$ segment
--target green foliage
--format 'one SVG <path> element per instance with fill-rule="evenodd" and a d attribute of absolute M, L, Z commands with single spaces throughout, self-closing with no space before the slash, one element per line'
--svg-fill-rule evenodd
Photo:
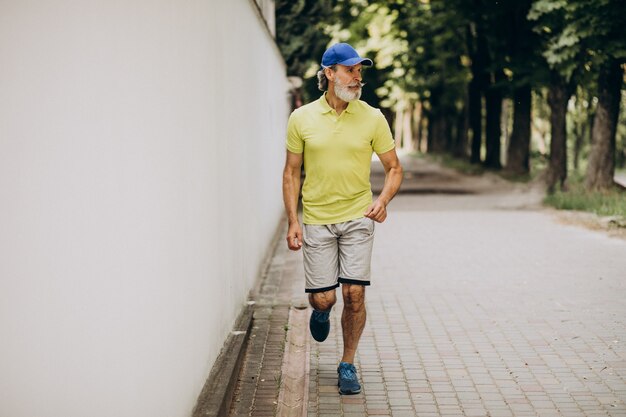
<path fill-rule="evenodd" d="M 545 42 L 543 54 L 550 67 L 557 70 L 568 80 L 579 70 L 589 71 L 592 65 L 600 65 L 608 58 L 616 58 L 622 61 L 626 59 L 626 6 L 626 2 L 618 0 L 535 0 L 528 15 L 529 20 L 535 22 L 534 32 L 541 34 Z"/>
<path fill-rule="evenodd" d="M 276 39 L 287 66 L 287 75 L 303 77 L 310 66 L 320 59 L 330 39 L 324 31 L 325 26 L 331 19 L 333 7 L 333 0 L 276 0 Z"/>
<path fill-rule="evenodd" d="M 531 10 L 528 15 L 529 20 L 538 20 L 542 16 L 556 11 L 563 10 L 567 7 L 567 0 L 539 0 L 534 2 Z"/>
<path fill-rule="evenodd" d="M 370 4 L 366 1 L 348 0 L 336 0 L 337 4 L 334 10 L 338 22 L 328 29 L 333 38 L 332 42 L 348 42 L 357 48 L 362 55 L 372 58 L 374 62 L 374 67 L 364 69 L 364 80 L 366 84 L 363 90 L 362 99 L 372 105 L 378 107 L 390 107 L 393 102 L 397 100 L 399 88 L 394 88 L 395 84 L 392 80 L 399 80 L 402 76 L 397 72 L 403 68 L 395 58 L 405 51 L 397 36 L 397 28 L 393 23 L 396 17 L 387 7 L 377 2 Z"/>
<path fill-rule="evenodd" d="M 364 55 L 373 59 L 375 66 L 364 71 L 363 99 L 374 106 L 392 108 L 397 104 L 421 101 L 428 120 L 438 112 L 447 116 L 451 125 L 466 105 L 468 84 L 473 77 L 483 77 L 483 94 L 486 87 L 500 88 L 505 97 L 512 97 L 513 89 L 530 84 L 535 95 L 549 85 L 551 72 L 559 74 L 567 80 L 576 96 L 568 112 L 568 161 L 572 170 L 575 138 L 582 137 L 578 144 L 579 172 L 583 172 L 590 145 L 590 129 L 596 98 L 598 68 L 610 57 L 626 63 L 626 0 L 518 0 L 514 1 L 462 0 L 276 0 L 277 41 L 288 65 L 288 74 L 305 78 L 305 95 L 309 100 L 319 97 L 314 73 L 323 52 L 331 42 L 344 41 L 351 43 Z M 549 112 L 544 95 L 533 102 L 533 128 L 536 148 L 540 143 L 543 153 L 549 149 Z M 618 167 L 626 165 L 626 102 L 624 98 L 618 127 L 616 161 Z M 485 46 L 486 59 L 485 66 L 474 72 L 479 42 Z M 541 161 L 533 168 L 542 168 L 547 160 L 544 154 L 539 158 L 531 158 L 531 163 Z M 492 83 L 495 72 L 507 75 L 497 84 Z"/>
<path fill-rule="evenodd" d="M 585 211 L 594 213 L 601 216 L 619 216 L 626 219 L 626 192 L 616 188 L 612 190 L 599 192 L 588 192 L 584 188 L 581 178 L 577 177 L 576 179 L 570 181 L 568 191 L 558 191 L 545 197 L 544 203 L 558 209 Z"/>
<path fill-rule="evenodd" d="M 390 82 L 396 82 L 398 87 L 407 92 L 415 93 L 416 97 L 427 100 L 433 98 L 433 93 L 437 93 L 442 109 L 451 109 L 462 96 L 469 78 L 468 62 L 462 58 L 467 56 L 465 44 L 465 31 L 466 19 L 454 8 L 449 6 L 449 2 L 441 0 L 434 2 L 419 2 L 389 1 L 389 7 L 396 17 L 394 23 L 397 28 L 397 36 L 407 51 L 400 50 L 394 60 L 400 68 L 394 72 L 401 77 Z"/>
<path fill-rule="evenodd" d="M 538 0 L 533 3 L 528 15 L 529 20 L 535 22 L 533 29 L 542 39 L 542 54 L 550 68 L 557 71 L 566 81 L 570 80 L 578 66 L 578 57 L 581 53 L 578 35 L 568 28 L 568 6 L 567 1 L 561 0 Z"/>

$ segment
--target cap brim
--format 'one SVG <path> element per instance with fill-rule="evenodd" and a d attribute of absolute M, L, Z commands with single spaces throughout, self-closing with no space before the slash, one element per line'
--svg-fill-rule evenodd
<path fill-rule="evenodd" d="M 369 58 L 365 58 L 355 57 L 356 58 L 351 58 L 347 60 L 340 62 L 338 62 L 338 64 L 346 66 L 352 66 L 360 63 L 365 66 L 371 66 L 373 65 L 373 61 Z"/>

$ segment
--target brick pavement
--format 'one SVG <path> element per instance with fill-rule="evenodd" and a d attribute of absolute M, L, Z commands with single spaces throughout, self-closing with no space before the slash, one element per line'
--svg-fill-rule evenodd
<path fill-rule="evenodd" d="M 282 240 L 283 232 L 281 232 L 272 258 L 263 274 L 259 287 L 255 292 L 255 310 L 253 318 L 253 325 L 230 414 L 231 417 L 241 417 L 245 416 L 266 417 L 275 415 L 281 383 L 281 367 L 285 345 L 285 339 L 288 323 L 290 306 L 295 299 L 302 298 L 301 281 L 299 277 L 303 274 L 297 257 L 289 256 L 288 251 Z M 280 227 L 286 232 L 286 224 Z"/>
<path fill-rule="evenodd" d="M 309 417 L 347 416 L 626 416 L 626 241 L 608 237 L 599 232 L 559 224 L 545 211 L 495 210 L 479 205 L 472 208 L 467 196 L 437 196 L 436 206 L 430 205 L 428 196 L 399 196 L 392 204 L 390 218 L 378 227 L 373 263 L 373 285 L 367 291 L 368 321 L 358 350 L 356 363 L 364 392 L 354 396 L 338 396 L 336 384 L 336 365 L 341 355 L 340 302 L 333 310 L 331 335 L 323 344 L 310 339 Z M 276 359 L 285 330 L 289 300 L 303 296 L 301 253 L 290 253 L 280 245 L 275 257 L 256 325 L 256 330 L 241 381 L 255 387 L 239 391 L 237 415 L 273 416 L 279 385 L 280 361 Z M 263 343 L 263 334 L 274 334 Z"/>

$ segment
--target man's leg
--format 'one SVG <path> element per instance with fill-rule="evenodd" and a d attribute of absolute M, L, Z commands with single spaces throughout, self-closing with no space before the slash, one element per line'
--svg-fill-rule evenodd
<path fill-rule="evenodd" d="M 341 320 L 342 324 L 344 346 L 343 355 L 341 362 L 354 363 L 354 359 L 358 344 L 366 322 L 365 295 L 365 286 L 356 284 L 350 284 L 344 283 L 342 286 L 342 293 L 344 302 L 344 306 Z"/>
<path fill-rule="evenodd" d="M 312 337 L 319 342 L 326 340 L 330 330 L 330 311 L 336 300 L 335 289 L 333 288 L 332 290 L 310 293 L 309 297 L 309 301 L 313 308 L 314 309 L 310 317 L 309 323 L 309 327 Z"/>
<path fill-rule="evenodd" d="M 333 307 L 336 302 L 336 292 L 334 288 L 332 290 L 320 292 L 309 293 L 309 300 L 310 304 L 315 310 L 323 312 L 328 312 Z"/>
<path fill-rule="evenodd" d="M 344 345 L 343 357 L 338 367 L 338 381 L 339 393 L 343 395 L 357 394 L 361 392 L 361 387 L 358 381 L 357 373 L 354 364 L 354 359 L 357 347 L 365 324 L 366 314 L 364 299 L 365 293 L 365 285 L 342 283 L 342 293 L 344 301 L 344 307 L 342 315 L 342 325 Z"/>
<path fill-rule="evenodd" d="M 304 230 L 303 249 L 306 284 L 305 290 L 309 293 L 309 301 L 314 310 L 310 316 L 309 327 L 312 337 L 319 342 L 323 342 L 328 336 L 330 329 L 330 311 L 336 300 L 335 290 L 339 285 L 337 281 L 338 273 L 338 248 L 337 237 L 330 226 L 304 224 Z"/>
<path fill-rule="evenodd" d="M 374 221 L 368 218 L 363 218 L 347 222 L 341 226 L 341 236 L 339 240 L 339 262 L 340 268 L 338 281 L 341 283 L 344 306 L 342 317 L 344 348 L 342 362 L 353 364 L 356 351 L 366 321 L 365 298 L 365 286 L 370 285 L 371 267 L 371 258 L 375 228 Z"/>

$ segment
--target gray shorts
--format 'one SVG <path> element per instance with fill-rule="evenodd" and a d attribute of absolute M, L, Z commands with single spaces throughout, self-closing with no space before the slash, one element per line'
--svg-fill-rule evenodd
<path fill-rule="evenodd" d="M 331 290 L 338 287 L 340 283 L 370 285 L 370 269 L 374 232 L 374 220 L 365 217 L 347 222 L 328 225 L 304 225 L 303 248 L 304 268 L 306 280 L 305 291 L 311 293 Z"/>

